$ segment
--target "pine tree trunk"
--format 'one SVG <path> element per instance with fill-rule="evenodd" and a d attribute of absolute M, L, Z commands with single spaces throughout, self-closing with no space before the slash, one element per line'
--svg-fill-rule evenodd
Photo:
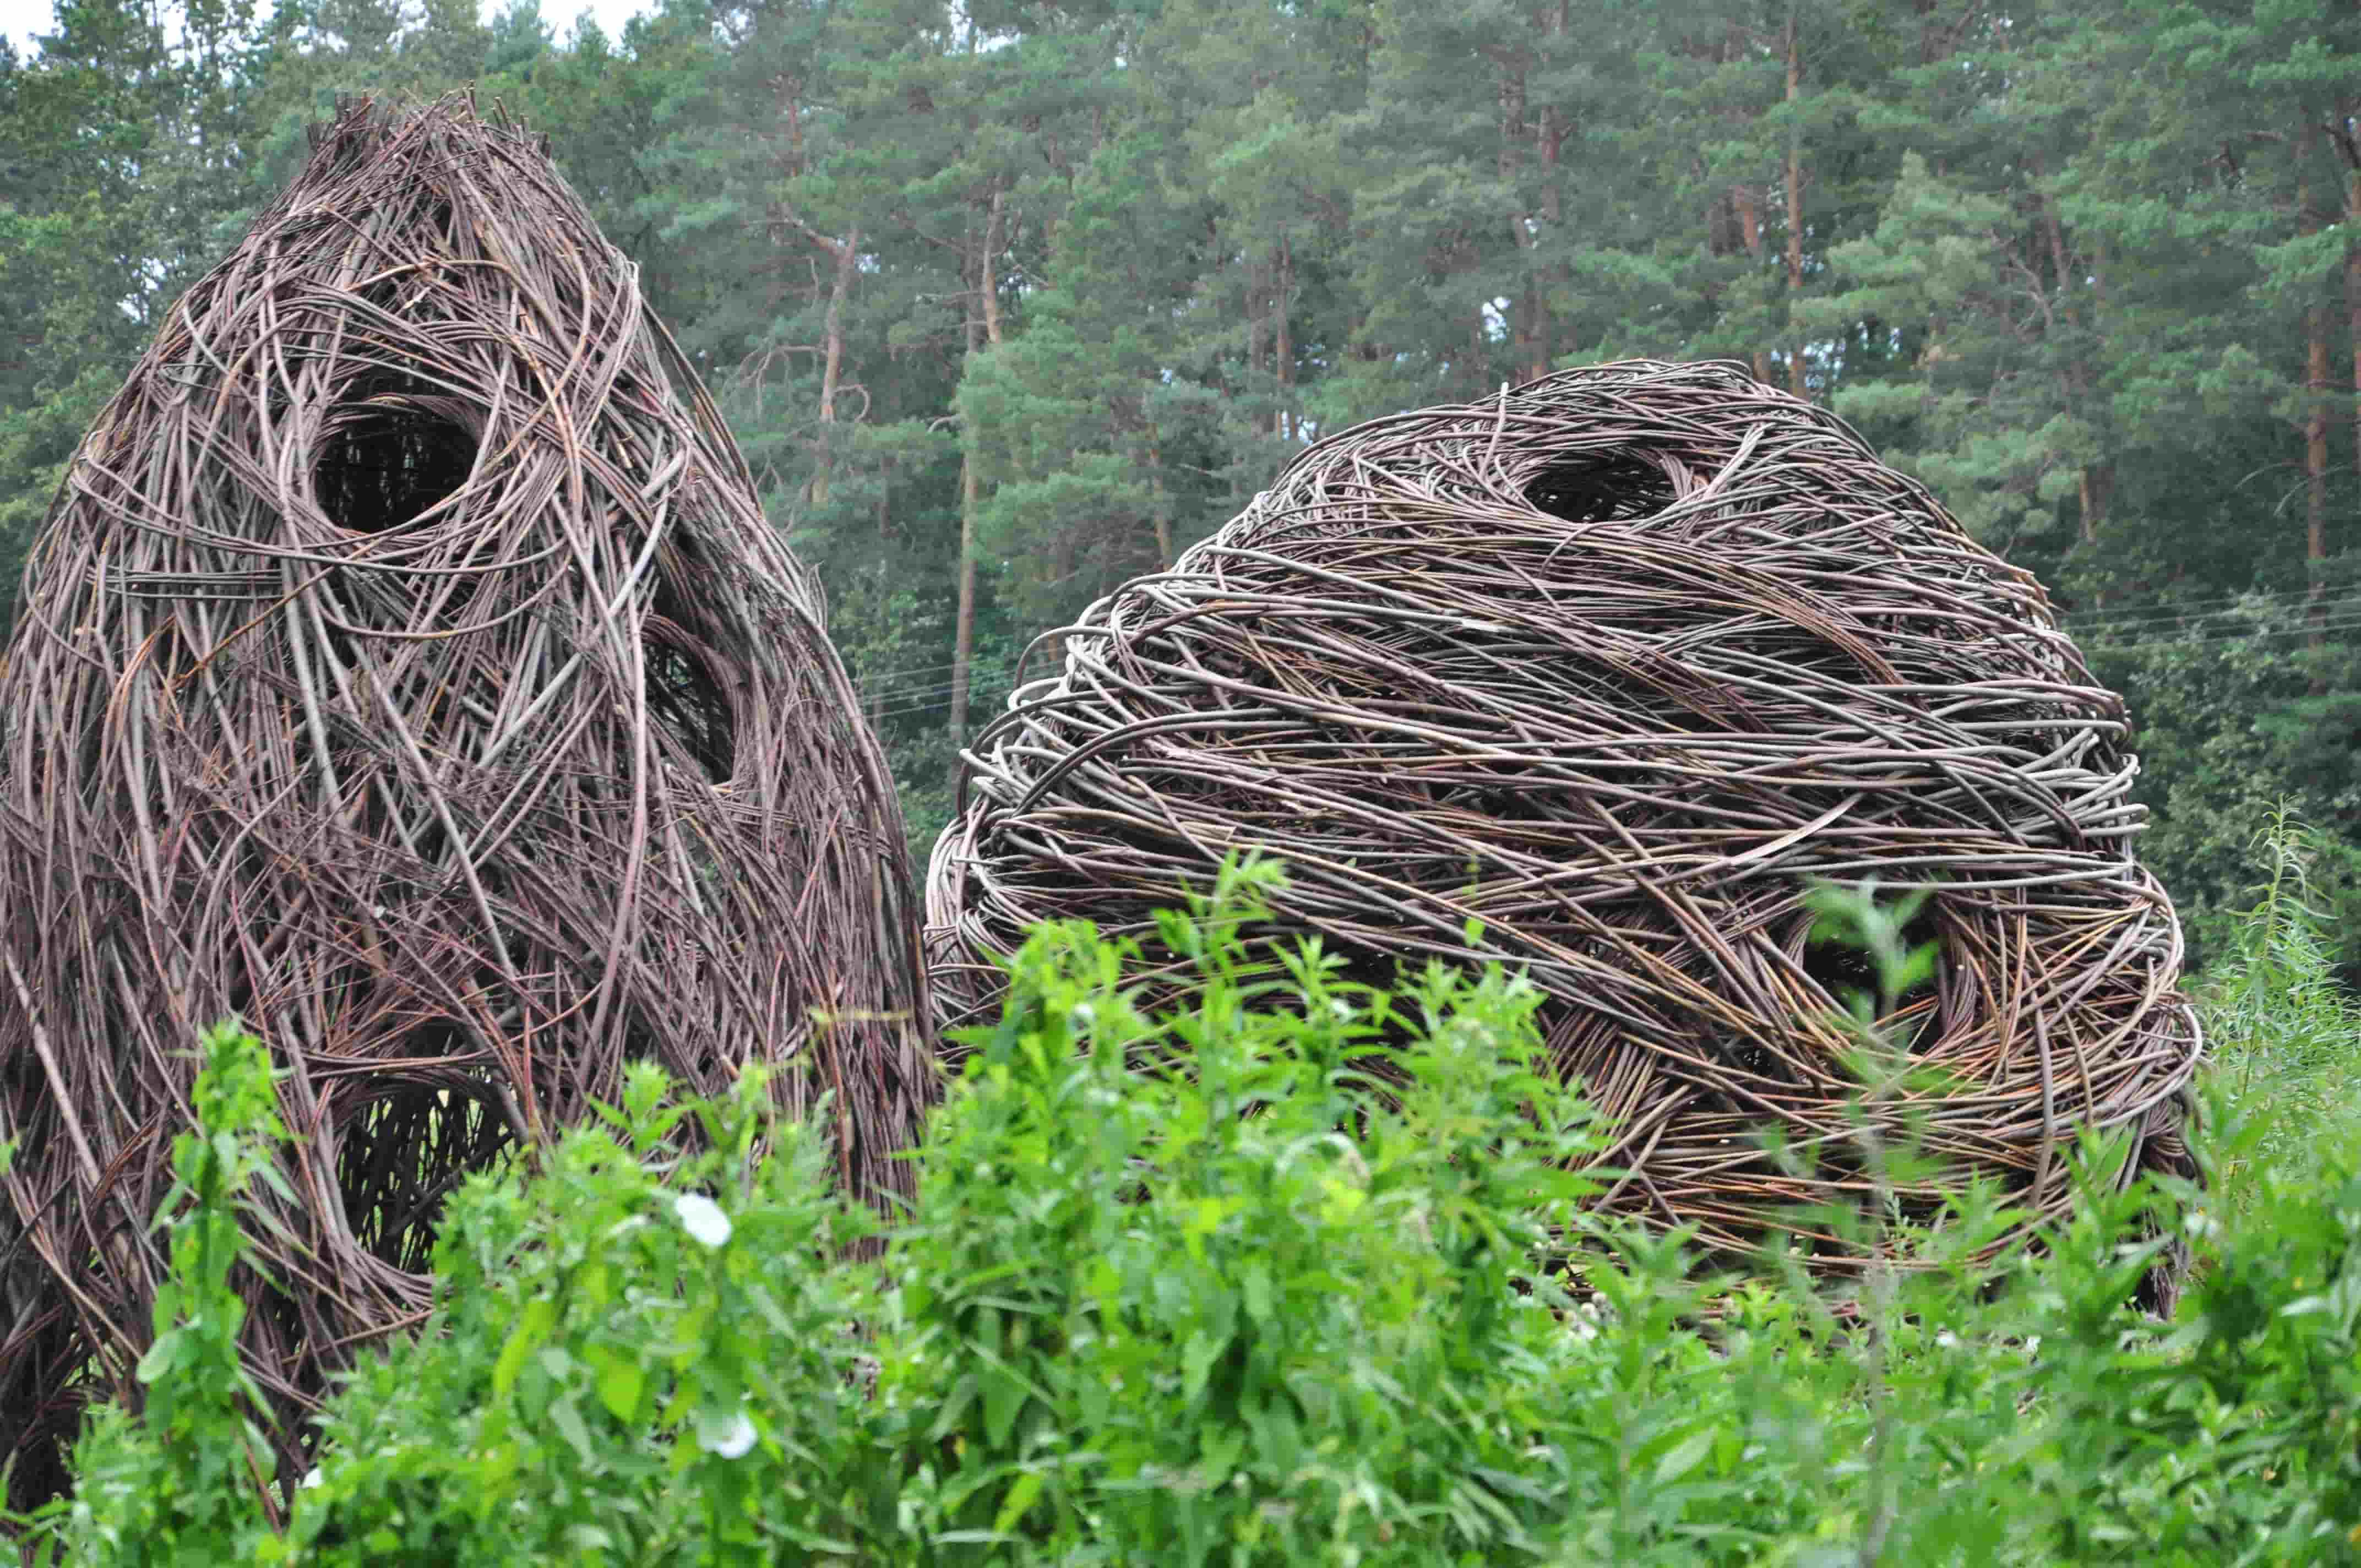
<path fill-rule="evenodd" d="M 1148 429 L 1152 518 L 1159 570 L 1170 570 L 1174 563 L 1169 498 L 1163 477 L 1160 444 L 1160 433 L 1151 420 Z"/>
<path fill-rule="evenodd" d="M 995 346 L 1003 343 L 1003 322 L 997 292 L 996 260 L 1002 243 L 1005 195 L 996 184 L 991 193 L 982 254 L 979 258 L 978 282 L 985 342 Z"/>
<path fill-rule="evenodd" d="M 963 456 L 961 476 L 961 542 L 957 612 L 949 729 L 955 748 L 964 745 L 967 733 L 970 676 L 973 646 L 976 585 L 974 527 L 980 488 L 972 457 Z M 961 764 L 955 753 L 950 767 L 950 788 L 956 793 Z"/>
<path fill-rule="evenodd" d="M 1756 186 L 1741 183 L 1731 187 L 1730 196 L 1738 223 L 1741 243 L 1750 258 L 1759 265 L 1763 257 L 1762 196 Z M 1752 354 L 1753 376 L 1758 382 L 1769 384 L 1772 379 L 1768 348 L 1758 345 Z"/>
<path fill-rule="evenodd" d="M 815 509 L 827 505 L 835 446 L 836 405 L 844 356 L 843 311 L 857 273 L 859 232 L 856 227 L 834 247 L 835 271 L 824 325 L 824 365 L 818 412 L 820 428 L 818 463 L 810 488 L 810 500 Z"/>
<path fill-rule="evenodd" d="M 2325 650 L 2325 579 L 2321 566 L 2326 560 L 2328 383 L 2327 306 L 2315 280 L 2316 298 L 2305 308 L 2307 409 L 2303 419 L 2306 532 L 2308 647 L 2316 654 Z M 2300 181 L 2296 196 L 2298 230 L 2306 235 L 2317 234 L 2321 225 L 2312 207 L 2311 184 Z M 2308 164 L 2317 145 L 2317 127 L 2308 124 L 2298 144 L 2299 168 Z M 2323 683 L 2315 676 L 2314 692 L 2324 689 Z"/>
<path fill-rule="evenodd" d="M 1496 169 L 1503 188 L 1510 192 L 1510 235 L 1513 252 L 1522 258 L 1538 247 L 1530 212 L 1515 186 L 1527 131 L 1526 59 L 1520 54 L 1502 59 L 1499 94 L 1500 115 Z M 1521 284 L 1508 302 L 1509 356 L 1511 376 L 1524 377 L 1538 356 L 1541 302 L 1532 263 L 1521 259 Z"/>
<path fill-rule="evenodd" d="M 1544 107 L 1541 125 L 1542 198 L 1544 230 L 1554 244 L 1563 244 L 1560 236 L 1564 217 L 1559 172 L 1564 143 L 1569 128 L 1564 114 L 1554 102 Z M 1535 327 L 1528 379 L 1537 379 L 1548 375 L 1560 349 L 1547 292 L 1536 280 L 1533 305 Z M 1570 23 L 1570 4 L 1561 0 L 1547 25 L 1547 36 L 1562 39 Z M 1549 278 L 1561 285 L 1571 282 L 1567 265 L 1561 261 L 1549 269 Z"/>
<path fill-rule="evenodd" d="M 2103 338 L 2108 328 L 2109 297 L 2108 293 L 2109 260 L 2103 237 L 2094 237 L 2088 263 L 2092 290 L 2092 320 L 2094 331 Z M 2088 477 L 2098 491 L 2097 508 L 2103 516 L 2111 503 L 2113 482 L 2112 459 L 2101 462 Z M 2109 600 L 2108 591 L 2103 587 L 2094 597 L 2097 603 L 2103 607 Z"/>
<path fill-rule="evenodd" d="M 1257 395 L 1266 364 L 1268 327 L 1268 297 L 1264 264 L 1258 257 L 1248 263 L 1246 286 L 1247 291 L 1248 336 L 1247 381 L 1249 397 Z"/>
<path fill-rule="evenodd" d="M 1803 232 L 1800 130 L 1792 124 L 1788 129 L 1785 176 L 1787 241 L 1788 302 L 1791 317 L 1803 291 Z M 1790 106 L 1799 101 L 1801 75 L 1799 30 L 1795 12 L 1791 6 L 1785 34 L 1785 98 Z M 1799 334 L 1790 339 L 1789 389 L 1799 400 L 1807 397 L 1805 366 L 1805 344 Z"/>
<path fill-rule="evenodd" d="M 2040 212 L 2053 269 L 2053 286 L 2059 297 L 2059 310 L 2070 329 L 2080 333 L 2081 313 L 2073 302 L 2073 275 L 2060 222 L 2054 203 L 2045 196 L 2040 201 Z M 2094 474 L 2094 465 L 2086 465 L 2078 471 L 2077 483 L 2081 543 L 2094 546 L 2105 503 L 2105 489 Z M 2079 348 L 2065 363 L 2061 377 L 2064 402 L 2078 419 L 2084 413 L 2092 378 L 2090 367 Z M 2042 171 L 2037 159 L 2032 167 L 2037 179 Z"/>
<path fill-rule="evenodd" d="M 2311 403 L 2305 424 L 2306 556 L 2311 580 L 2307 595 L 2307 620 L 2310 630 L 2309 644 L 2315 652 L 2325 648 L 2325 579 L 2321 568 L 2327 558 L 2328 415 L 2329 360 L 2325 305 L 2315 304 L 2306 312 L 2307 343 L 2306 385 Z"/>
<path fill-rule="evenodd" d="M 1292 395 L 1294 384 L 1294 356 L 1290 306 L 1292 280 L 1291 246 L 1282 237 L 1277 254 L 1273 311 L 1275 324 L 1275 356 L 1279 392 L 1279 407 L 1275 417 L 1275 433 L 1285 440 L 1294 438 Z"/>
<path fill-rule="evenodd" d="M 2354 476 L 2356 496 L 2361 496 L 2361 151 L 2348 143 L 2345 151 L 2351 164 L 2347 179 L 2345 223 L 2354 236 L 2345 252 L 2345 280 L 2355 403 L 2353 415 Z M 2361 104 L 2347 105 L 2346 125 L 2361 115 Z"/>
<path fill-rule="evenodd" d="M 964 432 L 961 487 L 961 537 L 955 637 L 949 729 L 955 751 L 950 772 L 950 787 L 956 797 L 961 768 L 956 751 L 966 741 L 974 631 L 976 588 L 975 522 L 980 501 L 980 483 L 972 455 L 974 432 Z M 993 258 L 997 251 L 1003 203 L 1002 193 L 994 189 L 983 236 L 972 261 L 970 303 L 965 324 L 966 352 L 971 360 L 986 344 L 999 344 L 1001 325 Z"/>

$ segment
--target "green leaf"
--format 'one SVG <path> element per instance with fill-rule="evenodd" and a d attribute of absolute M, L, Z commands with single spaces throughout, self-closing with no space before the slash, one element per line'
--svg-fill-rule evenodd
<path fill-rule="evenodd" d="M 1181 1394 L 1184 1400 L 1194 1402 L 1203 1392 L 1212 1367 L 1226 1347 L 1229 1339 L 1199 1331 L 1191 1335 L 1182 1349 L 1182 1378 Z"/>
<path fill-rule="evenodd" d="M 1026 1401 L 1027 1391 L 1016 1377 L 1002 1367 L 987 1367 L 981 1375 L 983 1409 L 984 1438 L 995 1449 L 1005 1447 L 1016 1420 Z"/>
<path fill-rule="evenodd" d="M 152 1384 L 172 1373 L 181 1362 L 188 1343 L 183 1330 L 174 1329 L 160 1334 L 137 1365 L 136 1376 L 141 1383 Z"/>
<path fill-rule="evenodd" d="M 1028 1469 L 1019 1475 L 1010 1488 L 996 1515 L 994 1529 L 996 1533 L 1005 1533 L 1012 1530 L 1040 1494 L 1045 1485 L 1045 1474 L 1038 1469 Z"/>
<path fill-rule="evenodd" d="M 547 1412 L 550 1420 L 569 1446 L 585 1464 L 596 1464 L 597 1454 L 575 1398 L 569 1396 L 552 1400 Z"/>
<path fill-rule="evenodd" d="M 634 1357 L 608 1346 L 593 1346 L 587 1354 L 594 1367 L 594 1387 L 600 1402 L 617 1420 L 629 1421 L 634 1419 L 639 1409 L 646 1381 L 645 1370 Z"/>
<path fill-rule="evenodd" d="M 492 1376 L 492 1387 L 495 1398 L 506 1398 L 512 1388 L 528 1357 L 544 1337 L 556 1320 L 556 1304 L 545 1297 L 537 1297 L 524 1306 L 518 1326 L 511 1333 L 495 1365 Z"/>
<path fill-rule="evenodd" d="M 1708 1425 L 1700 1428 L 1680 1442 L 1660 1458 L 1653 1470 L 1653 1479 L 1658 1486 L 1670 1484 L 1697 1466 L 1714 1448 L 1719 1432 L 1717 1428 Z"/>
<path fill-rule="evenodd" d="M 1273 1286 L 1268 1266 L 1258 1258 L 1246 1263 L 1239 1271 L 1239 1286 L 1246 1311 L 1249 1319 L 1258 1323 L 1268 1321 L 1273 1311 Z"/>

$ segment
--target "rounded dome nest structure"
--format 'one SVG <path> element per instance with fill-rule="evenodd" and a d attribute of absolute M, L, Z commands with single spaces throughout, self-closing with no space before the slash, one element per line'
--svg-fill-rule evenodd
<path fill-rule="evenodd" d="M 1029 923 L 1074 916 L 1143 943 L 1149 988 L 1174 986 L 1150 914 L 1210 888 L 1224 857 L 1251 849 L 1284 859 L 1291 876 L 1259 941 L 1318 935 L 1355 978 L 1385 984 L 1398 962 L 1505 960 L 1541 988 L 1546 1048 L 1612 1127 L 1603 1206 L 1741 1253 L 1795 1205 L 1854 1202 L 1862 1190 L 1858 1116 L 1895 1138 L 1917 1117 L 1941 1175 L 1899 1194 L 1919 1214 L 1974 1177 L 1995 1179 L 2042 1218 L 2073 1201 L 2063 1146 L 2083 1127 L 2128 1134 L 2136 1168 L 2191 1172 L 2181 1128 L 2200 1033 L 2175 982 L 2183 948 L 2172 907 L 2129 848 L 2142 824 L 2122 702 L 2095 684 L 2034 580 L 1974 543 L 1921 486 L 1884 466 L 1840 421 L 1724 366 L 1637 362 L 1560 373 L 1476 405 L 1436 408 L 1364 423 L 1304 450 L 1247 510 L 1164 572 L 1131 582 L 1064 631 L 1062 669 L 1020 688 L 968 753 L 959 811 L 936 848 L 928 878 L 928 948 L 937 1009 L 954 1026 L 987 1014 Z M 1857 1040 L 1838 1019 L 1869 973 L 1859 955 L 1810 942 L 1816 883 L 1931 889 L 1916 933 L 1940 944 L 1938 976 L 1882 1023 L 1948 1086 L 1862 1099 Z M 1828 1235 L 1810 1242 L 1818 1267 L 1857 1268 L 1861 1257 Z M 1803 1157 L 1804 1173 L 1767 1151 L 1766 1135 Z"/>
<path fill-rule="evenodd" d="M 56 1453 L 90 1394 L 134 1396 L 166 1238 L 151 1231 L 189 1107 L 199 1031 L 236 1014 L 269 1044 L 280 1071 L 285 1201 L 263 1190 L 247 1340 L 251 1369 L 291 1442 L 297 1417 L 358 1343 L 421 1315 L 440 1204 L 463 1176 L 582 1120 L 641 1059 L 709 1094 L 760 1060 L 788 1113 L 827 1108 L 843 1181 L 873 1194 L 896 1187 L 933 1078 L 917 916 L 895 789 L 825 629 L 818 584 L 781 544 L 713 403 L 539 140 L 454 100 L 401 114 L 345 104 L 297 181 L 178 306 L 74 458 L 32 560 L 0 690 L 0 1130 L 18 1146 L 0 1196 L 0 1456 L 16 1453 L 20 1501 L 57 1486 Z"/>

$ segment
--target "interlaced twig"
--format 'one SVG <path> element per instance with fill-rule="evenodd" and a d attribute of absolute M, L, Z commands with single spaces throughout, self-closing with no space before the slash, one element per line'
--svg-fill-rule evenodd
<path fill-rule="evenodd" d="M 1828 1021 L 1857 978 L 1807 941 L 1816 879 L 1934 889 L 1921 919 L 1942 953 L 1939 972 L 1878 1024 L 1954 1088 L 1939 1103 L 1871 1102 L 1889 1143 L 1914 1114 L 1940 1175 L 1895 1194 L 1901 1210 L 1923 1215 L 1971 1177 L 1994 1178 L 2044 1219 L 2073 1201 L 2059 1143 L 2090 1127 L 2125 1131 L 2139 1146 L 2126 1168 L 2189 1168 L 2180 1129 L 2200 1034 L 2176 983 L 2182 941 L 2169 901 L 2129 849 L 2142 824 L 2121 701 L 2096 685 L 2032 578 L 1976 545 L 1922 487 L 1888 468 L 1837 419 L 1721 366 L 1626 363 L 1564 373 L 1481 401 L 1373 421 L 1304 451 L 1246 510 L 1166 573 L 1134 581 L 1067 629 L 1061 668 L 1021 688 L 969 753 L 961 812 L 936 849 L 928 883 L 929 952 L 938 1005 L 956 1024 L 990 1012 L 1002 984 L 995 963 L 1037 919 L 1076 916 L 1153 944 L 1152 911 L 1209 888 L 1225 853 L 1256 848 L 1290 866 L 1267 941 L 1315 933 L 1367 980 L 1388 981 L 1397 962 L 1507 960 L 1548 993 L 1541 1021 L 1555 1060 L 1618 1128 L 1598 1163 L 1626 1171 L 1602 1201 L 1741 1255 L 1774 1216 L 1864 1191 L 1849 1038 Z M 1808 1238 L 1821 1267 L 1857 1271 L 1869 1254 L 1834 1235 Z M 1143 980 L 1168 990 L 1186 982 L 1150 948 Z M 1766 1137 L 1808 1157 L 1799 1177 L 1765 1153 Z"/>
<path fill-rule="evenodd" d="M 917 932 L 891 779 L 823 627 L 819 588 L 763 520 L 742 462 L 696 376 L 536 139 L 456 100 L 398 115 L 354 104 L 317 136 L 311 164 L 224 264 L 192 290 L 82 444 L 37 549 L 0 690 L 0 948 L 23 981 L 0 997 L 0 1135 L 19 1144 L 0 1195 L 0 1454 L 17 1453 L 19 1502 L 56 1486 L 55 1449 L 90 1392 L 128 1394 L 163 1259 L 151 1230 L 206 1025 L 239 1014 L 273 1050 L 291 1148 L 278 1171 L 291 1200 L 262 1196 L 247 1350 L 285 1440 L 354 1346 L 420 1314 L 439 1205 L 459 1179 L 577 1121 L 641 1058 L 711 1094 L 759 1058 L 791 1111 L 829 1104 L 842 1178 L 862 1190 L 896 1189 L 929 1080 Z"/>

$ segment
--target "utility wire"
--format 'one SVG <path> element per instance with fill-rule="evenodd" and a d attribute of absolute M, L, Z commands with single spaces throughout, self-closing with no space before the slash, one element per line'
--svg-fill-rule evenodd
<path fill-rule="evenodd" d="M 2350 630 L 2360 625 L 2361 591 L 2349 591 L 2315 601 L 2309 587 L 2284 590 L 2249 591 L 2177 602 L 2111 608 L 2106 613 L 2069 616 L 2063 629 L 2080 643 L 2113 653 L 2170 646 L 2200 646 L 2243 641 L 2263 641 Z M 885 669 L 863 674 L 854 682 L 865 703 L 882 704 L 877 718 L 901 717 L 945 706 L 957 686 L 958 661 Z M 2321 625 L 2264 626 L 2193 636 L 2179 633 L 2157 634 L 2172 622 L 2213 620 L 2248 610 L 2310 610 L 2316 607 L 2325 619 Z M 1014 674 L 1015 658 L 1005 655 L 973 660 L 970 666 L 969 686 Z"/>

